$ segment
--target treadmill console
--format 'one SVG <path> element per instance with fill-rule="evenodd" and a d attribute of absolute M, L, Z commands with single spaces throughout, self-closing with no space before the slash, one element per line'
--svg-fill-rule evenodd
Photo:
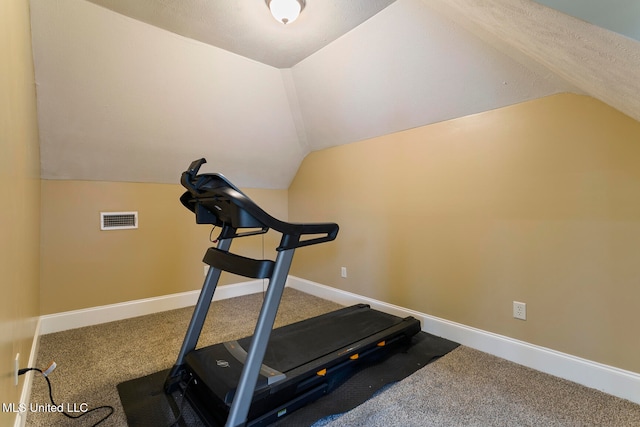
<path fill-rule="evenodd" d="M 231 238 L 263 233 L 271 229 L 283 234 L 282 244 L 276 249 L 279 251 L 331 241 L 336 238 L 339 228 L 336 223 L 312 223 L 308 224 L 290 223 L 278 220 L 263 210 L 238 188 L 221 174 L 215 173 L 198 174 L 200 168 L 207 160 L 202 158 L 191 163 L 190 167 L 181 175 L 181 183 L 187 190 L 180 198 L 181 203 L 196 215 L 196 223 L 201 224 L 210 224 L 221 227 L 226 226 L 223 230 L 220 238 Z M 238 232 L 237 229 L 261 229 L 250 232 Z M 302 236 L 313 236 L 304 240 Z"/>

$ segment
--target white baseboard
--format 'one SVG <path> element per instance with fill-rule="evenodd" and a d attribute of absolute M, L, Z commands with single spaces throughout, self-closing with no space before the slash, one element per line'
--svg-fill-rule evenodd
<path fill-rule="evenodd" d="M 290 275 L 286 286 L 344 305 L 351 305 L 357 303 L 365 303 L 378 310 L 403 317 L 412 316 L 420 320 L 424 331 L 546 373 L 572 381 L 636 403 L 640 405 L 640 374 L 624 370 L 482 330 L 334 288 Z M 191 291 L 176 294 L 41 316 L 31 355 L 34 364 L 37 347 L 36 337 L 44 334 L 113 321 L 195 305 L 200 291 Z M 214 300 L 220 300 L 264 291 L 265 284 L 260 279 L 236 284 L 221 286 L 216 289 Z M 30 383 L 28 391 L 23 388 L 23 397 L 30 395 Z"/>
<path fill-rule="evenodd" d="M 27 408 L 29 406 L 33 380 L 35 372 L 33 371 L 28 371 L 24 376 L 23 384 L 20 399 L 19 407 Z M 38 317 L 36 324 L 27 367 L 34 367 L 36 364 L 41 332 L 41 319 Z M 17 412 L 14 427 L 24 427 L 26 424 L 27 412 Z"/>
<path fill-rule="evenodd" d="M 288 286 L 313 295 L 345 305 L 351 305 L 357 303 L 365 303 L 378 310 L 403 317 L 412 316 L 420 320 L 424 331 L 537 370 L 584 385 L 627 400 L 640 404 L 640 374 L 624 370 L 507 337 L 446 320 L 327 286 L 289 275 Z"/>
<path fill-rule="evenodd" d="M 40 334 L 45 334 L 120 320 L 195 305 L 199 296 L 200 290 L 185 292 L 107 305 L 41 316 Z M 213 300 L 221 300 L 263 291 L 263 280 L 255 280 L 234 284 L 218 286 L 215 292 Z"/>

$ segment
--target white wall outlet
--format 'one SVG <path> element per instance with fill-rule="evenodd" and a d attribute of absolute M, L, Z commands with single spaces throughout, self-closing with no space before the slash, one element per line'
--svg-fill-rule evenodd
<path fill-rule="evenodd" d="M 18 387 L 19 381 L 19 377 L 18 373 L 20 364 L 20 355 L 18 352 L 15 357 L 13 369 L 14 371 L 14 385 Z"/>
<path fill-rule="evenodd" d="M 206 277 L 210 267 L 209 265 L 204 265 L 204 276 Z"/>
<path fill-rule="evenodd" d="M 513 317 L 517 319 L 526 320 L 526 303 L 521 302 L 513 301 Z"/>
<path fill-rule="evenodd" d="M 347 268 L 345 267 L 341 267 L 341 277 L 343 278 L 347 278 Z"/>

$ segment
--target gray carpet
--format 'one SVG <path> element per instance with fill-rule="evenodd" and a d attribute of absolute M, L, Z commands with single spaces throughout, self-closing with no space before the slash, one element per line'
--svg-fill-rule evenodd
<path fill-rule="evenodd" d="M 380 393 L 354 410 L 332 420 L 319 421 L 315 426 L 578 426 L 640 426 L 640 406 L 503 360 L 465 347 L 460 347 L 447 355 Z M 45 367 L 53 359 L 60 366 L 51 376 L 55 403 L 86 403 L 91 407 L 111 404 L 116 412 L 100 426 L 126 426 L 126 418 L 121 405 L 116 387 L 118 383 L 165 369 L 173 364 L 187 326 L 192 309 L 188 308 L 47 335 L 41 338 L 37 367 Z M 199 345 L 206 345 L 250 335 L 262 300 L 261 293 L 213 303 Z M 279 326 L 337 309 L 338 305 L 287 288 L 276 323 Z M 101 418 L 101 414 L 92 414 L 83 420 L 68 420 L 59 414 L 30 413 L 27 418 L 27 426 L 89 426 Z M 34 379 L 31 403 L 49 403 L 46 383 L 38 375 Z"/>
<path fill-rule="evenodd" d="M 357 427 L 410 426 L 546 426 L 640 426 L 640 406 L 570 382 L 538 372 L 470 348 L 461 346 L 445 356 L 415 373 L 331 423 L 323 424 L 328 427 L 349 426 Z"/>

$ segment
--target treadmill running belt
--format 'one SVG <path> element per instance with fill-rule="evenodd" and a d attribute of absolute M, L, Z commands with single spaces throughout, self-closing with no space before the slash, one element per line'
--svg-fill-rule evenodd
<path fill-rule="evenodd" d="M 268 345 L 263 364 L 280 372 L 288 372 L 304 364 L 346 347 L 355 342 L 364 339 L 381 331 L 402 322 L 401 318 L 370 309 L 367 305 L 356 305 L 308 320 L 299 322 L 279 328 L 273 330 Z M 243 348 L 248 351 L 252 337 L 247 337 L 238 341 Z"/>

